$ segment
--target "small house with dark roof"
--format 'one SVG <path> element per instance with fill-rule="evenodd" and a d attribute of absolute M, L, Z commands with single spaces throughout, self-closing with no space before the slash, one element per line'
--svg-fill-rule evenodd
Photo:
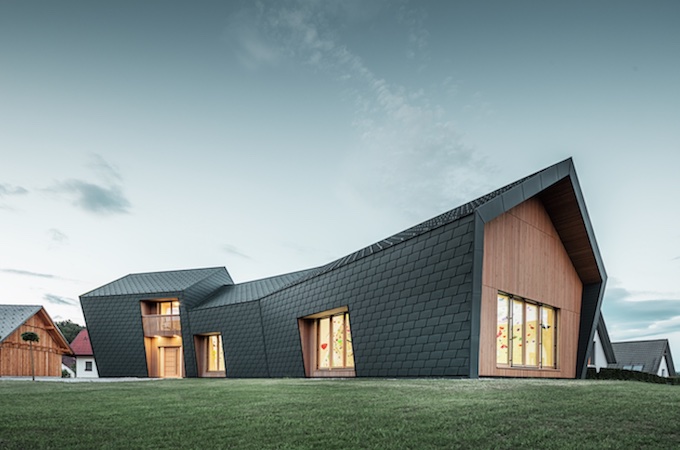
<path fill-rule="evenodd" d="M 54 323 L 44 308 L 38 305 L 0 305 L 0 376 L 31 376 L 31 350 L 29 342 L 23 341 L 21 335 L 26 332 L 35 332 L 38 336 L 40 341 L 32 343 L 35 376 L 45 376 L 60 377 L 62 372 L 62 355 L 71 355 L 72 353 L 68 343 L 59 329 Z"/>
<path fill-rule="evenodd" d="M 98 378 L 98 373 L 87 329 L 82 329 L 70 344 L 72 350 L 75 357 L 76 377 L 83 378 Z"/>
<path fill-rule="evenodd" d="M 568 159 L 321 267 L 244 283 L 235 283 L 224 267 L 132 274 L 84 294 L 80 298 L 100 376 L 173 377 L 478 377 L 483 376 L 584 378 L 588 354 L 596 332 L 606 275 L 572 160 Z"/>
<path fill-rule="evenodd" d="M 617 342 L 611 343 L 616 357 L 616 362 L 608 367 L 621 369 L 644 372 L 657 375 L 663 377 L 672 377 L 676 376 L 669 343 L 668 339 L 659 339 L 655 340 L 650 340 Z"/>

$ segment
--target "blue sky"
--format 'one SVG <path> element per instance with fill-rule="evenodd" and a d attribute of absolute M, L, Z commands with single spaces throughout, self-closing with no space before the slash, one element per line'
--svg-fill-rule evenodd
<path fill-rule="evenodd" d="M 609 2 L 287 1 L 253 2 L 27 2 L 0 2 L 0 303 L 44 304 L 52 317 L 83 322 L 77 296 L 128 273 L 226 265 L 237 283 L 324 264 L 563 159 L 573 157 L 609 278 L 604 311 L 613 340 L 669 337 L 675 353 L 680 352 L 680 214 L 675 197 L 680 191 L 677 171 L 680 166 L 680 2 Z"/>

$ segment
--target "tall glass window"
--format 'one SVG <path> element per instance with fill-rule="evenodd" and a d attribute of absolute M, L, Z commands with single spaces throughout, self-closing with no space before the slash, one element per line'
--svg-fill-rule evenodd
<path fill-rule="evenodd" d="M 497 364 L 501 366 L 514 366 L 544 368 L 555 368 L 557 359 L 556 333 L 557 325 L 557 310 L 552 307 L 507 294 L 499 293 L 497 299 L 496 354 Z"/>
<path fill-rule="evenodd" d="M 224 353 L 221 335 L 210 335 L 206 341 L 207 343 L 207 365 L 208 371 L 225 371 Z"/>
<path fill-rule="evenodd" d="M 354 368 L 354 361 L 351 332 L 348 313 L 344 313 L 322 318 L 317 320 L 317 364 L 319 369 L 350 368 Z"/>

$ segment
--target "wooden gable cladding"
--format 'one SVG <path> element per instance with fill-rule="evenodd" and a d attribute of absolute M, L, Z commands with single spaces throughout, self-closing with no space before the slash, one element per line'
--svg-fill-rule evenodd
<path fill-rule="evenodd" d="M 570 257 L 575 268 L 584 284 L 601 282 L 602 278 L 593 249 L 593 245 L 590 241 L 583 214 L 580 210 L 573 184 L 569 178 L 564 178 L 542 192 L 537 196 L 542 202 L 555 227 L 566 250 Z"/>
<path fill-rule="evenodd" d="M 29 318 L 0 343 L 0 376 L 31 376 L 30 344 L 21 339 L 22 333 L 31 331 L 39 335 L 40 341 L 33 343 L 33 350 L 36 376 L 61 376 L 61 355 L 72 353 L 68 344 L 43 308 L 36 313 Z"/>
<path fill-rule="evenodd" d="M 484 245 L 480 331 L 479 376 L 549 377 L 574 378 L 576 365 L 579 330 L 579 320 L 581 311 L 582 283 L 569 255 L 561 241 L 561 237 L 540 200 L 533 197 L 484 225 Z M 496 340 L 497 292 L 504 292 L 559 309 L 558 328 L 558 364 L 556 369 L 518 368 L 496 367 Z"/>

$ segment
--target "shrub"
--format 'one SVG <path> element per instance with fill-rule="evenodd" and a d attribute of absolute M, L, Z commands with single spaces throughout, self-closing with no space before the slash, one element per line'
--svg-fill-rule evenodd
<path fill-rule="evenodd" d="M 587 368 L 586 379 L 612 380 L 620 380 L 641 381 L 643 382 L 676 385 L 680 385 L 680 377 L 671 377 L 667 378 L 645 372 L 627 370 L 616 368 L 603 368 L 598 372 L 593 368 Z"/>

